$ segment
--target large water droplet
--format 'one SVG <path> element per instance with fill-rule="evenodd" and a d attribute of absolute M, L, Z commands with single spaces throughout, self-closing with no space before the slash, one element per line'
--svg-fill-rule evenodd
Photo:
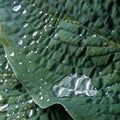
<path fill-rule="evenodd" d="M 18 11 L 20 10 L 22 6 L 20 5 L 22 4 L 14 3 L 13 6 L 13 11 L 17 12 Z"/>
<path fill-rule="evenodd" d="M 88 96 L 95 96 L 97 92 L 96 88 L 92 85 L 91 80 L 90 78 L 85 75 L 79 76 L 77 74 L 74 74 L 70 75 L 64 78 L 60 81 L 56 83 L 53 87 L 53 90 L 56 96 L 59 97 L 71 97 L 71 96 L 73 97 L 75 95 L 86 94 Z"/>

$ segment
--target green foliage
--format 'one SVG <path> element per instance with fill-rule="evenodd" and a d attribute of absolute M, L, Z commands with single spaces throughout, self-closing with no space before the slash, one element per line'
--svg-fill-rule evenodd
<path fill-rule="evenodd" d="M 13 70 L 7 68 L 5 72 L 1 68 L 1 81 L 2 79 L 1 88 L 4 92 L 1 92 L 2 96 L 7 95 L 2 101 L 3 105 L 7 104 L 9 108 L 0 114 L 4 118 L 7 116 L 9 120 L 14 118 L 13 112 L 17 118 L 16 108 L 14 109 L 16 105 L 14 98 L 21 97 L 20 107 L 18 111 L 19 112 L 24 114 L 24 116 L 20 115 L 20 119 L 29 119 L 29 111 L 33 110 L 33 116 L 30 117 L 31 120 L 33 119 L 48 120 L 46 119 L 57 120 L 62 119 L 87 120 L 88 118 L 92 120 L 119 120 L 120 108 L 120 91 L 119 86 L 120 78 L 119 63 L 120 65 L 119 29 L 119 5 L 116 0 L 102 1 L 101 0 L 90 2 L 86 0 L 58 0 L 60 1 L 52 0 L 35 0 L 9 1 L 0 0 L 0 23 L 1 27 L 0 29 L 1 41 L 4 47 L 1 46 L 1 63 L 1 67 L 6 68 L 8 64 L 4 56 L 4 49 L 10 65 Z M 85 75 L 90 77 L 93 85 L 97 88 L 97 94 L 91 97 L 83 94 L 76 96 L 59 98 L 54 95 L 53 88 L 54 84 L 70 74 L 76 74 L 81 75 Z M 60 105 L 62 105 L 70 115 L 65 112 L 65 114 L 60 112 L 64 109 Z M 56 106 L 61 109 L 57 110 L 55 106 L 51 107 L 51 105 L 55 105 L 56 103 L 61 104 Z M 6 93 L 6 89 L 10 89 L 12 87 L 10 94 Z M 35 101 L 30 104 L 28 102 L 31 98 Z M 13 106 L 13 111 L 9 109 Z M 4 75 L 8 78 L 3 79 Z"/>

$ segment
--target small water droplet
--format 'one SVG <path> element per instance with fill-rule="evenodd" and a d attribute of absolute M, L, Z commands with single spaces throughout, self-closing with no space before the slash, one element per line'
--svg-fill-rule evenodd
<path fill-rule="evenodd" d="M 93 34 L 92 37 L 95 38 L 96 36 L 96 34 Z"/>
<path fill-rule="evenodd" d="M 29 104 L 33 103 L 33 99 L 31 99 L 27 101 L 29 102 L 27 103 L 31 103 Z"/>
<path fill-rule="evenodd" d="M 22 62 L 19 62 L 19 65 L 22 65 Z"/>
<path fill-rule="evenodd" d="M 43 83 L 46 85 L 47 83 L 48 82 Z"/>
<path fill-rule="evenodd" d="M 32 34 L 33 37 L 37 35 L 38 31 L 34 31 Z"/>
<path fill-rule="evenodd" d="M 23 26 L 24 28 L 28 26 L 28 23 L 24 23 Z"/>
<path fill-rule="evenodd" d="M 42 14 L 43 12 L 44 11 L 40 11 L 39 14 Z"/>
<path fill-rule="evenodd" d="M 42 86 L 38 87 L 41 89 L 42 89 Z"/>
<path fill-rule="evenodd" d="M 20 118 L 19 114 L 16 118 Z"/>
<path fill-rule="evenodd" d="M 15 55 L 13 51 L 10 55 L 12 57 Z"/>
<path fill-rule="evenodd" d="M 3 98 L 1 94 L 0 97 L 0 101 L 4 99 Z"/>
<path fill-rule="evenodd" d="M 13 11 L 17 12 L 18 11 L 20 10 L 22 6 L 20 5 L 22 4 L 14 3 L 13 6 Z"/>
<path fill-rule="evenodd" d="M 30 118 L 33 114 L 33 111 L 32 108 L 29 112 L 28 118 L 29 116 Z"/>
<path fill-rule="evenodd" d="M 0 106 L 0 113 L 2 111 L 6 111 L 8 106 L 8 104 L 3 104 L 5 105 Z"/>
<path fill-rule="evenodd" d="M 31 45 L 33 45 L 35 43 L 34 39 L 30 44 Z"/>
<path fill-rule="evenodd" d="M 18 104 L 17 106 L 16 104 L 15 108 L 19 108 Z"/>
<path fill-rule="evenodd" d="M 43 98 L 43 96 L 41 96 L 40 99 L 41 101 Z"/>
<path fill-rule="evenodd" d="M 49 99 L 47 99 L 47 102 L 51 100 Z"/>
<path fill-rule="evenodd" d="M 22 13 L 22 14 L 26 14 L 27 10 L 25 9 Z"/>
<path fill-rule="evenodd" d="M 22 39 L 18 41 L 18 45 L 22 45 L 23 44 L 23 40 Z"/>
<path fill-rule="evenodd" d="M 9 64 L 7 62 L 5 68 L 6 69 L 10 68 L 9 67 Z"/>
<path fill-rule="evenodd" d="M 23 36 L 24 40 L 27 36 L 25 35 Z"/>

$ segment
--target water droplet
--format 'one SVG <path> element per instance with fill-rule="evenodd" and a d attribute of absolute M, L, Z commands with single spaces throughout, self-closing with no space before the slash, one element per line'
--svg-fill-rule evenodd
<path fill-rule="evenodd" d="M 0 106 L 0 113 L 2 111 L 6 111 L 8 106 L 8 104 L 3 104 L 5 105 Z"/>
<path fill-rule="evenodd" d="M 39 14 L 42 14 L 43 12 L 44 11 L 40 11 Z"/>
<path fill-rule="evenodd" d="M 18 104 L 17 106 L 16 104 L 15 108 L 19 108 Z"/>
<path fill-rule="evenodd" d="M 1 94 L 0 97 L 0 101 L 4 99 L 3 98 Z"/>
<path fill-rule="evenodd" d="M 7 62 L 5 68 L 6 69 L 10 68 L 9 67 L 9 64 Z"/>
<path fill-rule="evenodd" d="M 49 99 L 47 99 L 47 102 L 51 100 Z"/>
<path fill-rule="evenodd" d="M 28 118 L 29 116 L 30 118 L 33 114 L 33 111 L 32 108 L 29 112 Z"/>
<path fill-rule="evenodd" d="M 43 98 L 43 96 L 41 96 L 40 99 L 41 101 Z"/>
<path fill-rule="evenodd" d="M 19 114 L 16 118 L 20 118 Z"/>
<path fill-rule="evenodd" d="M 22 45 L 23 44 L 23 40 L 22 39 L 18 41 L 18 45 Z"/>
<path fill-rule="evenodd" d="M 79 76 L 77 74 L 73 74 L 71 75 L 70 75 L 64 78 L 53 86 L 53 90 L 56 96 L 59 97 L 70 97 L 75 95 L 86 94 L 88 96 L 95 96 L 97 92 L 96 88 L 94 88 L 94 87 L 91 83 L 91 79 L 85 75 Z"/>
<path fill-rule="evenodd" d="M 26 14 L 27 10 L 25 9 L 22 13 L 22 14 Z"/>
<path fill-rule="evenodd" d="M 92 37 L 95 38 L 96 36 L 96 34 L 93 34 Z"/>
<path fill-rule="evenodd" d="M 58 34 L 56 33 L 54 36 L 55 40 L 56 39 L 58 38 Z"/>
<path fill-rule="evenodd" d="M 33 45 L 35 43 L 34 39 L 30 44 L 31 45 Z"/>
<path fill-rule="evenodd" d="M 33 37 L 37 35 L 38 31 L 34 31 L 32 34 Z"/>
<path fill-rule="evenodd" d="M 25 35 L 23 36 L 24 40 L 27 36 Z"/>
<path fill-rule="evenodd" d="M 47 83 L 48 82 L 43 83 L 46 85 Z"/>
<path fill-rule="evenodd" d="M 13 51 L 10 55 L 12 57 L 15 55 Z"/>
<path fill-rule="evenodd" d="M 29 104 L 33 103 L 33 99 L 31 99 L 27 101 L 29 102 L 27 103 L 31 103 Z"/>
<path fill-rule="evenodd" d="M 47 49 L 48 49 L 48 46 L 44 47 Z"/>
<path fill-rule="evenodd" d="M 24 23 L 23 26 L 24 28 L 28 26 L 28 23 Z"/>
<path fill-rule="evenodd" d="M 41 89 L 42 89 L 42 86 L 38 87 Z"/>
<path fill-rule="evenodd" d="M 18 11 L 20 10 L 22 6 L 20 5 L 22 4 L 14 3 L 13 6 L 13 11 L 17 12 Z"/>
<path fill-rule="evenodd" d="M 22 65 L 22 62 L 19 62 L 19 65 Z"/>

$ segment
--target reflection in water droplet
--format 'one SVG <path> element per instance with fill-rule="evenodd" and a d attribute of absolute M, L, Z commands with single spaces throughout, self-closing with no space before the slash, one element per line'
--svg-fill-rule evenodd
<path fill-rule="evenodd" d="M 73 74 L 71 75 L 70 75 L 64 78 L 53 86 L 53 90 L 56 96 L 59 97 L 70 97 L 76 95 L 83 94 L 83 93 L 87 95 L 88 96 L 95 96 L 97 92 L 96 88 L 94 88 L 94 87 L 91 83 L 91 79 L 85 75 L 79 76 L 77 74 Z"/>
<path fill-rule="evenodd" d="M 17 12 L 18 11 L 21 9 L 21 4 L 15 3 L 14 3 L 13 7 L 13 11 Z"/>
<path fill-rule="evenodd" d="M 23 44 L 23 40 L 22 39 L 18 41 L 18 45 L 22 45 Z"/>
<path fill-rule="evenodd" d="M 11 57 L 15 55 L 13 51 L 10 55 Z"/>

